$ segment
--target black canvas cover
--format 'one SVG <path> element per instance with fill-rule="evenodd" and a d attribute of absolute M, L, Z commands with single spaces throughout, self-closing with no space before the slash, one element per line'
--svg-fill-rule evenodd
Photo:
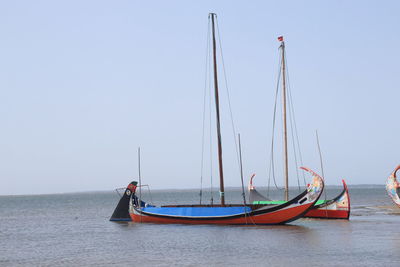
<path fill-rule="evenodd" d="M 249 203 L 251 204 L 255 201 L 270 201 L 272 200 L 264 196 L 260 193 L 254 188 L 250 188 L 252 189 L 249 189 Z"/>

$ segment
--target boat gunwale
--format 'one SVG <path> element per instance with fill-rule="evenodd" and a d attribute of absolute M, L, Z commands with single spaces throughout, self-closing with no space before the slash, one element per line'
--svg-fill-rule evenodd
<path fill-rule="evenodd" d="M 173 219 L 177 218 L 191 220 L 205 220 L 203 221 L 211 220 L 215 220 L 216 218 L 220 219 L 225 220 L 243 217 L 248 216 L 256 216 L 269 213 L 274 212 L 278 210 L 281 210 L 289 206 L 298 202 L 298 201 L 309 193 L 307 189 L 305 191 L 289 201 L 283 204 L 277 205 L 270 207 L 263 205 L 256 205 L 250 204 L 248 205 L 254 207 L 254 210 L 247 212 L 246 211 L 239 214 L 230 215 L 222 216 L 215 216 L 199 217 L 189 216 L 169 215 L 157 214 L 149 212 L 144 211 L 136 207 L 133 207 L 135 211 L 140 215 L 143 215 L 156 217 Z M 313 205 L 319 198 L 321 194 L 313 201 L 303 204 L 299 204 L 299 206 L 310 205 L 310 207 L 305 211 L 307 212 Z M 181 207 L 186 207 L 182 205 L 181 205 Z M 243 204 L 238 206 L 244 206 Z M 164 205 L 160 207 L 165 207 Z"/>

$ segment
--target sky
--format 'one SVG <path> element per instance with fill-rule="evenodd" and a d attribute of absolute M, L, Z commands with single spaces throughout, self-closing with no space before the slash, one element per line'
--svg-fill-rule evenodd
<path fill-rule="evenodd" d="M 267 185 L 273 107 L 279 57 L 277 36 L 284 35 L 291 89 L 304 165 L 321 172 L 315 134 L 318 129 L 323 157 L 326 184 L 339 185 L 344 177 L 348 184 L 385 184 L 386 178 L 400 161 L 399 115 L 400 5 L 398 1 L 91 1 L 45 1 L 0 1 L 0 195 L 35 194 L 105 190 L 126 186 L 130 181 L 138 179 L 137 148 L 141 147 L 141 169 L 143 182 L 155 189 L 182 188 L 200 188 L 201 169 L 202 125 L 208 16 L 209 11 L 217 13 L 227 79 L 236 131 L 241 134 L 245 183 L 252 173 L 256 173 L 255 186 Z M 221 106 L 225 186 L 240 186 L 240 181 L 225 87 L 221 85 Z M 209 170 L 204 170 L 203 187 L 210 187 Z M 216 155 L 213 150 L 214 178 L 213 186 L 217 188 Z M 298 184 L 291 164 L 291 185 Z M 277 177 L 278 184 L 283 185 L 282 177 Z"/>

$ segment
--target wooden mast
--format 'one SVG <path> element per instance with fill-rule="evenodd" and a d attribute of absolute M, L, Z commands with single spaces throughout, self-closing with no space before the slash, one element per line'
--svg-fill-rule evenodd
<path fill-rule="evenodd" d="M 277 39 L 281 41 L 282 61 L 282 82 L 283 87 L 282 91 L 283 111 L 283 125 L 284 157 L 284 173 L 285 185 L 285 189 L 284 193 L 285 201 L 289 201 L 289 190 L 288 175 L 289 177 L 288 170 L 288 155 L 287 134 L 287 122 L 286 109 L 287 111 L 286 104 L 286 83 L 285 62 L 285 44 L 283 40 L 283 36 L 282 36 Z"/>
<path fill-rule="evenodd" d="M 221 136 L 220 123 L 219 100 L 218 88 L 217 69 L 216 49 L 215 28 L 214 20 L 216 16 L 216 14 L 214 13 L 210 13 L 212 25 L 212 33 L 213 51 L 213 55 L 214 77 L 215 96 L 216 112 L 217 133 L 218 143 L 218 156 L 219 164 L 220 186 L 220 195 L 221 205 L 223 206 L 225 205 L 224 188 L 223 170 L 222 153 L 222 145 Z"/>

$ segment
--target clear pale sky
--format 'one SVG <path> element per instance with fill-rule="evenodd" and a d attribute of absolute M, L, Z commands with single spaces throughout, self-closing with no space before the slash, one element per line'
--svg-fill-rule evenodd
<path fill-rule="evenodd" d="M 32 194 L 100 190 L 109 190 L 123 186 L 137 177 L 137 146 L 142 148 L 142 180 L 155 188 L 197 188 L 200 182 L 201 139 L 207 17 L 209 12 L 216 12 L 218 16 L 228 80 L 236 126 L 242 137 L 246 181 L 251 173 L 257 173 L 256 185 L 266 185 L 272 122 L 273 101 L 278 63 L 278 35 L 285 35 L 289 69 L 304 164 L 319 172 L 319 161 L 315 138 L 315 129 L 319 131 L 327 183 L 337 185 L 346 177 L 348 184 L 382 184 L 395 166 L 400 163 L 399 85 L 400 71 L 400 4 L 395 1 L 101 1 L 1 1 L 0 6 L 0 194 Z M 226 186 L 240 186 L 227 107 L 221 104 Z M 210 183 L 205 177 L 205 187 Z"/>

